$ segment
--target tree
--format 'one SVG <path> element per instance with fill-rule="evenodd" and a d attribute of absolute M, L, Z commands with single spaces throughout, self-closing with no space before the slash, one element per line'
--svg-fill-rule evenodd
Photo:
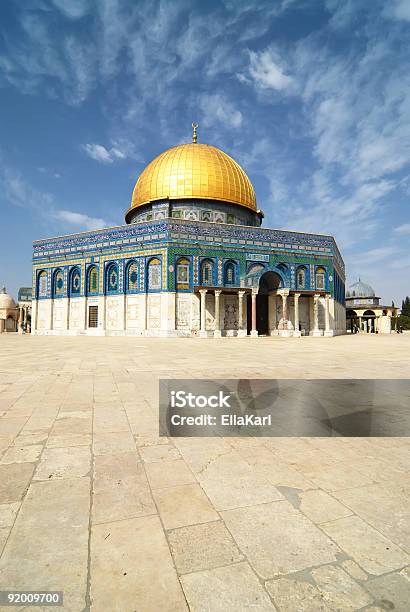
<path fill-rule="evenodd" d="M 402 302 L 401 314 L 406 317 L 410 317 L 410 298 L 408 295 Z"/>

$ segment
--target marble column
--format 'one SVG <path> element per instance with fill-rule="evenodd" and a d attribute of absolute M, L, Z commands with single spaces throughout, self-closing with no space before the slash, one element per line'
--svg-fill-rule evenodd
<path fill-rule="evenodd" d="M 238 291 L 238 337 L 244 337 L 248 334 L 244 328 L 243 306 L 243 298 L 245 294 L 245 291 Z"/>
<path fill-rule="evenodd" d="M 294 333 L 289 329 L 288 312 L 288 306 L 287 299 L 289 295 L 289 289 L 282 289 L 278 290 L 277 294 L 281 296 L 282 300 L 282 315 L 279 322 L 278 327 L 278 334 L 281 336 L 290 336 Z"/>
<path fill-rule="evenodd" d="M 287 300 L 288 294 L 284 293 L 282 293 L 282 317 L 283 321 L 287 321 L 288 320 L 287 309 Z"/>
<path fill-rule="evenodd" d="M 319 328 L 319 302 L 320 294 L 314 294 L 313 299 L 313 331 L 309 332 L 311 336 L 323 336 L 322 332 Z"/>
<path fill-rule="evenodd" d="M 300 293 L 296 293 L 293 295 L 294 299 L 294 334 L 292 334 L 296 337 L 300 337 L 301 333 L 299 329 L 299 301 Z"/>
<path fill-rule="evenodd" d="M 21 334 L 23 333 L 23 307 L 20 306 L 19 309 L 18 328 L 18 333 Z"/>
<path fill-rule="evenodd" d="M 214 337 L 221 337 L 220 322 L 220 296 L 222 292 L 221 290 L 215 290 L 215 324 Z"/>
<path fill-rule="evenodd" d="M 256 306 L 256 297 L 258 293 L 258 289 L 252 289 L 251 300 L 251 337 L 257 337 L 258 335 L 256 320 L 257 319 Z"/>
<path fill-rule="evenodd" d="M 277 335 L 277 322 L 276 307 L 277 309 L 276 302 L 276 293 L 271 293 L 268 297 L 268 311 L 269 327 L 269 331 L 270 335 Z"/>
<path fill-rule="evenodd" d="M 332 336 L 334 335 L 334 331 L 330 328 L 330 294 L 326 294 L 325 299 L 325 328 L 324 335 L 327 336 Z"/>
<path fill-rule="evenodd" d="M 200 334 L 199 332 L 200 337 L 207 337 L 206 326 L 206 299 L 207 289 L 201 289 L 199 290 L 200 294 L 200 329 Z"/>

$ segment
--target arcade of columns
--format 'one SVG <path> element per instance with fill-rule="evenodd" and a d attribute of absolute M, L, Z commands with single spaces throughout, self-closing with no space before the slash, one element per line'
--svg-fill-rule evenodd
<path fill-rule="evenodd" d="M 300 336 L 299 325 L 299 298 L 303 294 L 295 292 L 291 292 L 287 288 L 269 293 L 269 317 L 274 314 L 274 330 L 278 335 L 287 336 Z M 331 294 L 316 293 L 312 295 L 303 295 L 313 300 L 313 329 L 310 330 L 310 335 L 315 336 L 327 335 L 331 333 L 330 325 L 330 310 L 329 305 Z M 199 290 L 200 296 L 200 337 L 207 337 L 208 335 L 206 328 L 206 296 L 209 291 L 213 291 L 215 298 L 215 324 L 214 337 L 221 337 L 220 318 L 220 296 L 223 290 L 217 289 L 206 289 L 204 288 Z M 249 293 L 249 290 L 238 290 L 238 337 L 243 337 L 247 335 L 247 331 L 244 327 L 244 309 L 243 300 L 245 293 Z M 256 299 L 259 289 L 251 289 L 251 337 L 258 337 L 257 324 L 257 310 Z M 319 298 L 325 296 L 325 329 L 320 331 L 319 324 Z M 293 329 L 289 329 L 288 308 L 288 304 L 287 299 L 291 294 L 294 300 L 294 320 Z M 282 297 L 282 315 L 277 328 L 276 324 L 276 296 Z M 274 304 L 270 303 L 274 299 Z"/>

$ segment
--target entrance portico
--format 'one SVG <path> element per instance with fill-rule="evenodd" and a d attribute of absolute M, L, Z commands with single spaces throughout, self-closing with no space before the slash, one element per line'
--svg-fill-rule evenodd
<path fill-rule="evenodd" d="M 277 288 L 267 292 L 256 288 L 239 288 L 225 289 L 215 287 L 199 288 L 199 337 L 212 337 L 231 336 L 244 337 L 248 335 L 252 337 L 265 336 L 299 337 L 308 335 L 316 337 L 334 335 L 331 318 L 331 297 L 327 292 L 299 291 L 294 291 L 287 288 Z"/>

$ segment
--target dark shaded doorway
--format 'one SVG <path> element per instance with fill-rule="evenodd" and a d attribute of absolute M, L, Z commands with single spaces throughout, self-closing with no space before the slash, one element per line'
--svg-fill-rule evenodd
<path fill-rule="evenodd" d="M 281 279 L 279 275 L 271 271 L 266 271 L 261 277 L 259 281 L 259 290 L 256 299 L 256 328 L 258 332 L 258 335 L 269 335 L 269 294 L 277 290 L 281 285 Z M 251 294 L 248 293 L 246 302 L 247 312 L 247 333 L 250 334 L 252 327 L 252 303 Z"/>
<path fill-rule="evenodd" d="M 259 335 L 267 335 L 269 331 L 269 324 L 268 301 L 268 294 L 258 294 L 256 297 L 256 327 Z M 246 306 L 247 304 L 247 332 L 249 336 L 252 328 L 252 302 L 251 295 L 248 292 Z"/>

